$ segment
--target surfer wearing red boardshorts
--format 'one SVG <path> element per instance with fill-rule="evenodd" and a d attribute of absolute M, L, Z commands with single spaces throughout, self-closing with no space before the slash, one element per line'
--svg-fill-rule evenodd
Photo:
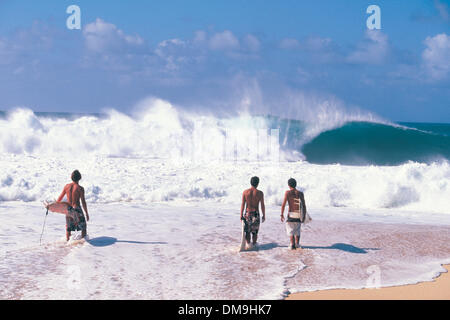
<path fill-rule="evenodd" d="M 250 242 L 252 239 L 252 245 L 256 246 L 260 222 L 259 205 L 261 205 L 262 217 L 262 222 L 266 221 L 265 220 L 265 213 L 264 196 L 263 192 L 257 189 L 259 182 L 259 177 L 252 177 L 250 183 L 251 181 L 251 188 L 246 190 L 243 192 L 241 208 L 240 215 L 240 219 L 244 221 L 244 226 L 245 238 L 248 246 L 250 246 Z M 246 213 L 244 217 L 244 210 L 246 207 Z"/>
<path fill-rule="evenodd" d="M 66 237 L 67 241 L 69 240 L 71 235 L 71 231 L 82 231 L 82 237 L 85 238 L 87 233 L 87 225 L 85 220 L 89 221 L 89 216 L 85 199 L 85 192 L 83 187 L 78 184 L 82 177 L 80 173 L 77 169 L 71 174 L 72 183 L 66 185 L 63 190 L 61 194 L 57 200 L 57 202 L 61 202 L 65 195 L 67 197 L 67 201 L 70 205 L 69 210 L 68 208 L 69 213 L 66 217 Z M 80 201 L 81 201 L 84 211 L 86 214 L 86 220 L 81 208 Z"/>

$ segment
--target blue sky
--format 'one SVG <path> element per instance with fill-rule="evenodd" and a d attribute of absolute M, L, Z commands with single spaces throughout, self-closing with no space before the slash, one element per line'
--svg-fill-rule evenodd
<path fill-rule="evenodd" d="M 335 101 L 349 108 L 360 108 L 394 121 L 450 122 L 450 4 L 448 0 L 410 1 L 259 1 L 255 0 L 227 1 L 186 0 L 170 1 L 42 1 L 0 0 L 0 109 L 7 110 L 22 106 L 38 111 L 98 112 L 108 107 L 127 112 L 139 101 L 150 96 L 166 99 L 183 108 L 216 112 L 236 110 L 250 105 L 252 112 L 278 114 L 287 104 L 292 111 L 297 103 L 308 104 L 312 110 L 324 103 Z M 73 3 L 81 8 L 81 30 L 66 29 L 66 8 Z M 381 8 L 381 30 L 368 30 L 366 8 L 373 3 Z"/>

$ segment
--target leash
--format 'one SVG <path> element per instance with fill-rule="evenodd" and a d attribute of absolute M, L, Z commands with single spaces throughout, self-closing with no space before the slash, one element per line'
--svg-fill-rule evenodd
<path fill-rule="evenodd" d="M 41 246 L 41 242 L 44 231 L 45 226 L 47 217 L 48 215 L 48 209 L 47 209 L 45 217 L 43 226 L 40 238 L 40 244 Z"/>

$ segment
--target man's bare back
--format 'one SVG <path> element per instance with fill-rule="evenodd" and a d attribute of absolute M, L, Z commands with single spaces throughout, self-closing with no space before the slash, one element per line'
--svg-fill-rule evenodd
<path fill-rule="evenodd" d="M 84 188 L 74 182 L 71 183 L 66 185 L 63 189 L 63 191 L 57 201 L 60 202 L 66 194 L 68 203 L 74 208 L 81 208 L 81 204 L 80 203 L 82 195 L 84 196 Z"/>
<path fill-rule="evenodd" d="M 287 234 L 290 238 L 290 249 L 301 248 L 299 243 L 300 239 L 301 225 L 302 221 L 305 221 L 306 217 L 306 205 L 304 196 L 303 192 L 296 189 L 297 183 L 295 179 L 291 178 L 288 181 L 289 190 L 285 192 L 284 200 L 283 200 L 281 208 L 281 222 L 285 222 L 284 214 L 286 203 L 288 203 L 289 207 L 288 218 L 286 224 L 286 230 Z"/>
<path fill-rule="evenodd" d="M 262 218 L 262 222 L 266 221 L 265 220 L 265 213 L 264 196 L 263 192 L 257 189 L 259 182 L 259 177 L 252 177 L 251 182 L 251 188 L 243 191 L 242 200 L 240 214 L 240 218 L 243 222 L 243 230 L 245 234 L 245 239 L 247 243 L 247 246 L 250 246 L 250 240 L 252 239 L 253 246 L 255 246 L 257 242 L 260 220 L 259 207 L 261 204 Z M 247 211 L 246 212 L 244 217 L 244 210 Z"/>
<path fill-rule="evenodd" d="M 286 191 L 285 196 L 288 203 L 289 208 L 289 212 L 299 212 L 300 208 L 300 204 L 299 200 L 301 201 L 303 206 L 306 207 L 305 205 L 304 194 L 300 191 L 296 189 L 294 189 Z"/>
<path fill-rule="evenodd" d="M 252 187 L 248 189 L 243 192 L 243 197 L 245 200 L 246 205 L 247 203 L 246 210 L 247 213 L 252 212 L 259 212 L 259 205 L 263 199 L 263 192 Z"/>

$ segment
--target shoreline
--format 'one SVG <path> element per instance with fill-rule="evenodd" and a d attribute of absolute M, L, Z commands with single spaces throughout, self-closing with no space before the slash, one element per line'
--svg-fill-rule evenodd
<path fill-rule="evenodd" d="M 442 265 L 447 271 L 441 273 L 431 281 L 422 282 L 415 284 L 411 284 L 396 286 L 376 288 L 350 289 L 335 289 L 321 290 L 309 292 L 302 292 L 290 294 L 285 300 L 450 300 L 450 264 L 446 265 Z"/>

